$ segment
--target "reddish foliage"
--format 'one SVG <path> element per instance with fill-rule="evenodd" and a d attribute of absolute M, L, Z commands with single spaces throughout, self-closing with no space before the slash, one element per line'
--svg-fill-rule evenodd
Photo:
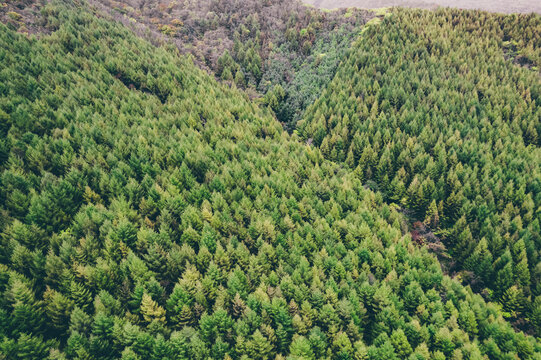
<path fill-rule="evenodd" d="M 422 235 L 416 230 L 414 230 L 410 232 L 410 233 L 412 237 L 413 242 L 420 245 L 424 244 L 424 239 Z"/>

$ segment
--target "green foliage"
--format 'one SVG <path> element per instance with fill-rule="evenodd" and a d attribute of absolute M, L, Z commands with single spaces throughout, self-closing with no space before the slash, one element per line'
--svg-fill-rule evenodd
<path fill-rule="evenodd" d="M 505 45 L 512 40 L 534 61 L 539 62 L 540 15 L 505 15 L 447 9 L 432 11 L 400 9 L 385 17 L 379 25 L 371 25 L 363 33 L 333 80 L 309 109 L 299 126 L 302 136 L 319 147 L 326 158 L 347 164 L 372 189 L 378 190 L 386 201 L 401 205 L 412 221 L 423 220 L 430 236 L 420 235 L 417 227 L 411 234 L 422 242 L 443 242 L 452 258 L 450 270 L 456 272 L 466 269 L 473 271 L 472 286 L 478 291 L 488 288 L 493 291 L 492 300 L 515 299 L 513 284 L 521 291 L 527 309 L 535 296 L 539 295 L 541 278 L 533 274 L 540 265 L 539 218 L 541 171 L 541 143 L 537 135 L 541 130 L 541 86 L 538 73 L 509 59 Z"/>
<path fill-rule="evenodd" d="M 442 273 L 437 259 L 425 249 L 415 247 L 408 232 L 402 229 L 405 217 L 379 195 L 364 187 L 358 172 L 324 159 L 321 151 L 284 132 L 268 107 L 259 108 L 237 89 L 218 83 L 171 47 L 155 47 L 106 17 L 97 16 L 84 6 L 52 3 L 42 9 L 45 23 L 57 25 L 50 35 L 29 38 L 0 25 L 0 90 L 0 106 L 11 122 L 6 128 L 6 160 L 0 164 L 0 226 L 0 350 L 6 358 L 133 359 L 391 359 L 430 355 L 439 358 L 471 354 L 470 359 L 502 355 L 539 358 L 540 346 L 534 338 L 514 331 L 499 308 Z M 508 290 L 527 273 L 517 265 L 530 260 L 530 242 L 525 240 L 499 254 L 495 271 L 500 293 L 514 305 L 503 310 L 517 314 L 522 310 L 522 293 Z M 363 166 L 380 166 L 373 174 L 383 174 L 389 162 L 363 150 Z M 463 243 L 473 231 L 463 220 L 449 233 Z M 420 178 L 411 193 L 430 194 L 430 181 Z M 412 202 L 420 209 L 432 201 Z M 487 252 L 481 246 L 475 254 L 483 258 Z M 522 226 L 512 218 L 508 228 Z M 495 246 L 487 240 L 489 252 Z"/>
<path fill-rule="evenodd" d="M 182 53 L 190 53 L 197 64 L 203 68 L 211 70 L 224 82 L 247 90 L 251 96 L 266 96 L 278 84 L 284 89 L 285 95 L 273 109 L 277 117 L 289 131 L 293 131 L 297 121 L 301 119 L 304 110 L 313 102 L 324 87 L 333 77 L 340 61 L 363 26 L 373 15 L 370 11 L 355 8 L 326 11 L 307 6 L 301 0 L 223 0 L 174 1 L 167 3 L 151 2 L 142 7 L 131 0 L 99 0 L 100 11 L 108 12 L 115 18 L 122 16 L 122 21 L 138 33 L 160 43 L 170 39 Z"/>

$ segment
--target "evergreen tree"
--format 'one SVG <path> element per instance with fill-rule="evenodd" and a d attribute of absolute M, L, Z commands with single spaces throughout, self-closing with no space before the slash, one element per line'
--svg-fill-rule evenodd
<path fill-rule="evenodd" d="M 145 292 L 142 297 L 141 306 L 140 310 L 144 320 L 149 323 L 154 322 L 154 321 L 160 323 L 164 324 L 166 320 L 165 316 L 166 314 L 165 310 Z"/>
<path fill-rule="evenodd" d="M 407 358 L 413 351 L 403 330 L 399 329 L 392 333 L 390 338 L 393 346 L 397 355 L 401 358 Z"/>

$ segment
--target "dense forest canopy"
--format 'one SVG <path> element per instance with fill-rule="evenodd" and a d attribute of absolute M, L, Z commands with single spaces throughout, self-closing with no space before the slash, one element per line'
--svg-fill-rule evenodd
<path fill-rule="evenodd" d="M 541 240 L 540 231 L 541 211 L 541 85 L 539 69 L 541 62 L 541 17 L 537 15 L 505 16 L 473 11 L 443 10 L 432 12 L 413 10 L 397 10 L 379 26 L 369 28 L 340 67 L 336 76 L 318 100 L 308 110 L 299 128 L 306 138 L 312 138 L 326 158 L 347 164 L 363 182 L 382 193 L 385 201 L 403 207 L 407 212 L 441 237 L 453 260 L 452 270 L 471 270 L 473 274 L 463 273 L 476 289 L 489 288 L 488 298 L 500 302 L 507 316 L 522 321 L 526 318 L 532 321 L 525 328 L 535 327 L 539 335 L 541 330 Z"/>
<path fill-rule="evenodd" d="M 363 121 L 349 121 L 350 129 L 372 150 L 367 162 L 341 155 L 336 144 L 316 130 L 315 146 L 283 130 L 271 102 L 253 102 L 243 90 L 217 79 L 198 68 L 191 57 L 182 55 L 177 44 L 155 46 L 99 7 L 80 2 L 26 3 L 21 6 L 32 19 L 1 13 L 7 24 L 0 26 L 0 358 L 13 359 L 459 359 L 540 359 L 541 345 L 532 334 L 533 325 L 539 326 L 537 253 L 539 238 L 538 139 L 525 140 L 528 127 L 539 133 L 539 79 L 534 70 L 512 63 L 521 54 L 536 62 L 536 46 L 524 51 L 539 35 L 530 36 L 521 23 L 526 19 L 534 24 L 537 18 L 503 18 L 516 38 L 478 42 L 479 49 L 494 50 L 486 55 L 511 57 L 491 64 L 477 52 L 481 65 L 463 65 L 462 73 L 485 72 L 484 97 L 470 98 L 471 84 L 467 81 L 449 84 L 439 77 L 438 63 L 423 52 L 429 49 L 449 49 L 451 45 L 417 43 L 414 59 L 433 65 L 419 91 L 460 85 L 472 103 L 465 114 L 480 114 L 459 124 L 454 114 L 464 96 L 444 95 L 455 100 L 439 118 L 441 93 L 421 95 L 411 110 L 414 117 L 390 132 L 400 111 L 383 96 L 402 87 L 387 85 L 382 69 L 394 69 L 396 58 L 383 59 L 407 19 L 412 27 L 404 36 L 414 39 L 425 31 L 438 40 L 438 29 L 426 25 L 430 21 L 443 27 L 452 18 L 476 32 L 482 24 L 470 24 L 473 14 L 490 18 L 484 13 L 394 11 L 380 24 L 357 30 L 360 40 L 320 99 L 310 108 L 301 129 L 304 135 L 321 126 L 334 136 L 333 119 L 344 119 L 349 108 L 348 95 L 341 100 L 343 111 L 333 97 L 348 93 L 358 97 L 360 117 L 369 99 L 371 112 Z M 483 296 L 443 272 L 437 257 L 410 232 L 411 218 L 425 215 L 427 228 L 440 231 L 453 257 L 462 248 L 448 245 L 460 228 L 459 239 L 478 239 L 487 222 L 492 236 L 485 234 L 474 249 L 477 258 L 467 261 L 494 271 L 495 283 L 485 283 L 495 294 Z M 413 162 L 399 171 L 410 188 L 415 189 L 412 170 L 422 185 L 432 179 L 435 194 L 452 189 L 456 196 L 454 217 L 449 215 L 447 198 L 426 210 L 421 205 L 432 192 L 413 200 L 407 191 L 395 202 L 378 177 L 382 171 L 371 167 L 373 157 L 384 159 L 390 175 L 396 160 Z M 423 124 L 430 132 L 404 143 L 408 153 L 401 156 L 387 139 L 415 133 Z M 468 196 L 475 191 L 485 202 L 485 222 L 463 209 L 476 208 Z M 365 75 L 378 78 L 380 89 L 366 79 L 367 93 L 361 93 L 362 86 L 339 89 L 339 82 L 361 81 Z M 438 149 L 433 179 L 425 176 L 419 164 L 430 163 L 430 144 Z M 401 64 L 412 77 L 398 77 L 409 94 L 418 63 Z M 486 168 L 469 166 L 467 159 L 475 149 Z M 500 118 L 499 100 L 513 103 L 506 118 Z M 513 178 L 508 196 L 493 190 L 498 182 L 506 184 Z M 500 153 L 492 155 L 485 144 L 496 136 Z M 492 45 L 514 40 L 514 54 Z M 364 51 L 367 41 L 373 41 L 374 65 Z M 404 58 L 408 41 L 401 41 L 396 53 Z M 378 151 L 384 146 L 397 153 L 397 160 Z M 39 36 L 22 34 L 21 26 L 41 32 Z M 431 115 L 437 120 L 431 128 L 421 121 Z M 415 114 L 417 106 L 427 110 L 425 114 Z M 384 134 L 370 133 L 377 125 Z M 440 189 L 438 173 L 447 186 Z M 505 74 L 496 86 L 493 78 Z M 330 114 L 324 125 L 316 122 Z M 449 140 L 444 125 L 452 130 Z M 523 203 L 514 198 L 523 193 Z M 508 285 L 500 295 L 500 284 Z"/>
<path fill-rule="evenodd" d="M 212 71 L 219 79 L 247 90 L 251 97 L 265 96 L 263 102 L 271 107 L 287 129 L 292 130 L 306 108 L 316 99 L 320 92 L 332 78 L 341 59 L 365 22 L 373 16 L 372 12 L 356 9 L 345 9 L 328 12 L 309 7 L 297 0 L 201 0 L 157 1 L 135 0 L 91 0 L 91 4 L 111 14 L 141 35 L 146 35 L 149 39 L 163 38 L 173 42 L 181 52 L 192 54 L 197 64 Z"/>

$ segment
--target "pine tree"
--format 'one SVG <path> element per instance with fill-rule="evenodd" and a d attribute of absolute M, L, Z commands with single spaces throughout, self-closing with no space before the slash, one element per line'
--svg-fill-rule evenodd
<path fill-rule="evenodd" d="M 166 313 L 164 309 L 146 293 L 144 293 L 142 298 L 140 310 L 144 320 L 149 323 L 155 321 L 162 324 L 165 324 L 166 319 L 165 317 Z"/>
<path fill-rule="evenodd" d="M 368 349 L 365 344 L 361 341 L 356 341 L 353 346 L 354 348 L 353 359 L 356 360 L 364 360 L 368 359 Z"/>
<path fill-rule="evenodd" d="M 245 303 L 238 293 L 234 297 L 232 305 L 232 311 L 233 317 L 238 318 L 242 316 L 245 313 L 246 309 L 246 305 Z"/>
<path fill-rule="evenodd" d="M 16 347 L 16 358 L 21 359 L 38 360 L 46 358 L 49 354 L 50 350 L 54 343 L 45 341 L 40 337 L 35 336 L 26 334 L 21 334 L 17 340 Z"/>
<path fill-rule="evenodd" d="M 193 324 L 194 319 L 194 315 L 192 310 L 190 306 L 184 304 L 181 309 L 177 316 L 173 319 L 173 323 L 174 323 L 180 328 Z"/>
<path fill-rule="evenodd" d="M 333 353 L 337 355 L 338 358 L 348 358 L 352 356 L 353 350 L 353 346 L 351 342 L 346 333 L 342 332 L 338 332 L 334 337 L 332 345 L 333 347 Z"/>
<path fill-rule="evenodd" d="M 475 335 L 478 333 L 478 325 L 477 320 L 475 314 L 472 310 L 464 308 L 467 306 L 463 306 L 460 310 L 459 314 L 459 318 L 458 320 L 460 325 L 464 330 L 470 334 Z"/>
<path fill-rule="evenodd" d="M 444 221 L 449 224 L 451 224 L 458 220 L 460 216 L 460 210 L 462 206 L 462 201 L 463 197 L 461 191 L 457 192 L 453 192 L 445 199 L 444 206 Z"/>
<path fill-rule="evenodd" d="M 227 81 L 233 81 L 233 79 L 234 79 L 230 68 L 229 67 L 225 67 L 221 75 L 221 79 Z"/>
<path fill-rule="evenodd" d="M 141 359 L 130 347 L 126 348 L 122 351 L 121 358 L 123 360 L 139 360 Z"/>
<path fill-rule="evenodd" d="M 308 329 L 306 325 L 299 314 L 295 314 L 292 319 L 292 323 L 294 328 L 295 328 L 296 332 L 302 335 L 304 335 L 307 333 Z"/>
<path fill-rule="evenodd" d="M 80 283 L 76 281 L 71 281 L 70 286 L 70 297 L 79 308 L 86 310 L 90 305 L 92 301 L 92 295 L 89 289 L 85 285 Z"/>
<path fill-rule="evenodd" d="M 15 280 L 12 285 L 8 295 L 12 305 L 12 309 L 10 321 L 10 328 L 14 334 L 23 333 L 32 333 L 37 334 L 41 333 L 44 324 L 43 311 L 44 313 L 42 302 L 35 299 L 35 296 L 28 285 L 18 280 Z"/>
<path fill-rule="evenodd" d="M 397 355 L 401 358 L 407 358 L 413 351 L 403 330 L 400 329 L 393 331 L 393 332 L 390 338 L 393 346 Z"/>
<path fill-rule="evenodd" d="M 508 317 L 512 317 L 514 318 L 518 316 L 522 311 L 523 303 L 524 301 L 522 292 L 515 284 L 508 289 L 504 292 L 499 301 L 505 313 Z"/>
<path fill-rule="evenodd" d="M 515 265 L 514 268 L 514 272 L 515 278 L 517 283 L 527 288 L 530 284 L 530 275 L 527 256 L 524 241 L 523 239 L 519 239 L 513 246 L 513 256 Z"/>
<path fill-rule="evenodd" d="M 432 200 L 432 201 L 428 207 L 425 217 L 424 222 L 425 225 L 432 229 L 437 229 L 439 222 L 439 215 L 436 200 Z"/>
<path fill-rule="evenodd" d="M 493 266 L 493 260 L 492 255 L 488 249 L 486 238 L 482 238 L 477 245 L 471 256 L 466 260 L 465 264 L 465 268 L 473 271 L 481 277 L 487 285 L 492 278 Z"/>
<path fill-rule="evenodd" d="M 439 329 L 439 331 L 435 334 L 434 343 L 437 349 L 439 349 L 446 356 L 450 356 L 455 349 L 455 345 L 452 339 L 451 333 L 448 328 L 444 327 Z"/>
<path fill-rule="evenodd" d="M 245 77 L 243 71 L 239 69 L 236 73 L 235 76 L 234 80 L 236 85 L 240 87 L 244 87 L 246 86 L 246 82 Z"/>
<path fill-rule="evenodd" d="M 246 346 L 247 352 L 251 359 L 260 359 L 262 360 L 271 358 L 273 355 L 274 349 L 272 345 L 268 340 L 268 339 L 263 336 L 259 330 L 256 330 L 251 337 L 247 342 Z"/>
<path fill-rule="evenodd" d="M 310 342 L 303 336 L 298 336 L 293 339 L 289 350 L 290 356 L 287 358 L 291 358 L 293 360 L 306 360 L 315 359 L 314 354 L 311 348 Z"/>
<path fill-rule="evenodd" d="M 73 301 L 69 299 L 62 294 L 52 289 L 48 288 L 44 294 L 45 311 L 47 316 L 54 328 L 55 328 L 62 333 L 68 328 L 70 315 L 74 306 Z"/>
<path fill-rule="evenodd" d="M 69 330 L 70 334 L 76 333 L 84 335 L 89 335 L 91 328 L 92 324 L 91 317 L 80 308 L 75 306 L 73 310 L 70 315 Z"/>
<path fill-rule="evenodd" d="M 501 269 L 497 271 L 496 275 L 495 288 L 495 295 L 499 298 L 512 286 L 513 282 L 513 278 L 512 265 L 509 260 Z"/>
<path fill-rule="evenodd" d="M 421 343 L 415 350 L 413 354 L 413 356 L 417 359 L 423 359 L 427 360 L 430 359 L 430 353 L 427 345 L 425 344 L 427 343 Z"/>

